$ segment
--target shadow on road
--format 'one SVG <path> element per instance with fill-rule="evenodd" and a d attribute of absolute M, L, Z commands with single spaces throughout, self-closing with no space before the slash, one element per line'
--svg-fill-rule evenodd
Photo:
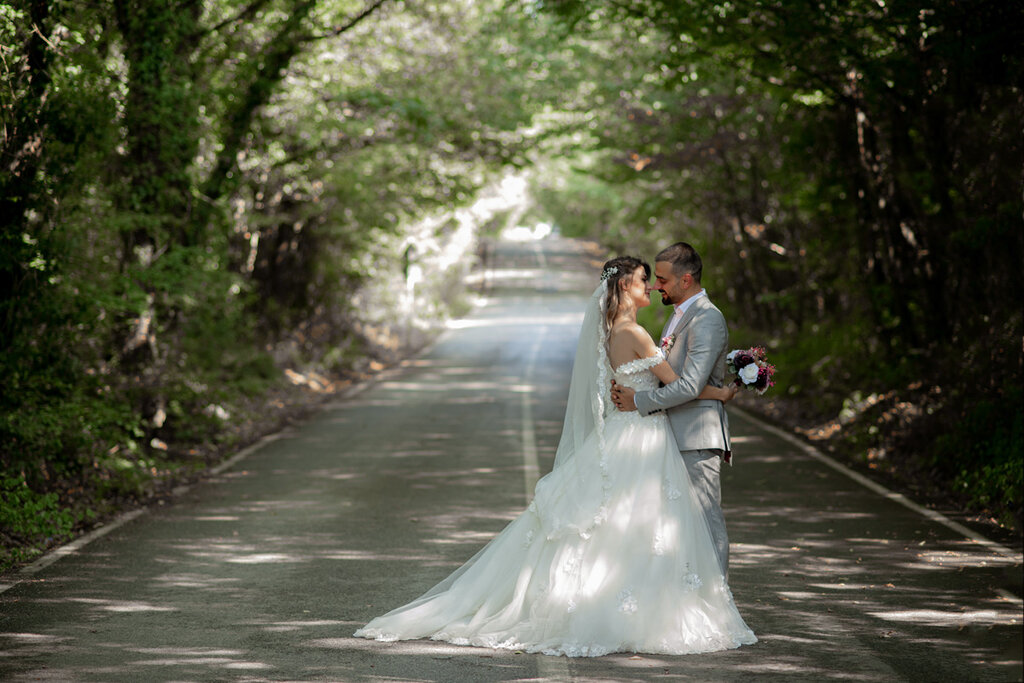
<path fill-rule="evenodd" d="M 0 679 L 18 681 L 650 681 L 1020 681 L 1021 668 L 1020 559 L 994 554 L 840 475 L 738 413 L 732 419 L 737 464 L 724 472 L 723 487 L 733 555 L 730 581 L 741 611 L 761 641 L 754 646 L 702 656 L 670 657 L 625 654 L 575 660 L 453 646 L 425 641 L 385 644 L 348 637 L 368 619 L 419 595 L 467 559 L 524 508 L 537 476 L 548 471 L 557 442 L 581 312 L 594 283 L 594 258 L 571 241 L 552 240 L 500 247 L 486 279 L 488 304 L 453 325 L 432 349 L 360 394 L 335 401 L 314 419 L 256 450 L 240 464 L 186 494 L 172 506 L 153 509 L 0 595 Z"/>

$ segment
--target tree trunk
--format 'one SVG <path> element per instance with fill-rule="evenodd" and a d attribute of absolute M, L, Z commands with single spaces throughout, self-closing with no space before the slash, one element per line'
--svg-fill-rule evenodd
<path fill-rule="evenodd" d="M 125 106 L 126 152 L 122 165 L 119 207 L 129 218 L 123 237 L 123 263 L 150 261 L 155 255 L 176 245 L 187 244 L 192 201 L 189 171 L 197 154 L 199 135 L 198 105 L 190 64 L 198 29 L 201 4 L 196 0 L 116 0 L 115 16 L 124 40 L 124 50 L 128 65 L 127 98 Z"/>

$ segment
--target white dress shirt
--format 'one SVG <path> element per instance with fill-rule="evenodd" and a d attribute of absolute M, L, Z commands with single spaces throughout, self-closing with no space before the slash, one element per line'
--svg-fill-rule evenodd
<path fill-rule="evenodd" d="M 662 338 L 668 336 L 671 331 L 678 323 L 690 306 L 699 298 L 706 295 L 706 289 L 702 289 L 701 291 L 675 306 L 675 310 L 673 315 L 666 324 L 663 330 Z"/>

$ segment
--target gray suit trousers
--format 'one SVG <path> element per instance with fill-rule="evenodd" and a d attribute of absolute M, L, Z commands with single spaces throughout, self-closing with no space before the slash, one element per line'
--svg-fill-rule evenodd
<path fill-rule="evenodd" d="M 717 552 L 723 575 L 728 577 L 729 554 L 729 543 L 724 516 L 721 506 L 721 488 L 720 483 L 721 451 L 714 449 L 684 450 L 681 454 L 699 505 L 705 514 Z"/>

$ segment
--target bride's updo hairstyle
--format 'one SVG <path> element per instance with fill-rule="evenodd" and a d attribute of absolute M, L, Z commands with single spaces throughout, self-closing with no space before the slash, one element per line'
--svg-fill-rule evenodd
<path fill-rule="evenodd" d="M 631 284 L 634 273 L 640 266 L 644 269 L 646 276 L 650 277 L 651 269 L 649 264 L 633 256 L 620 256 L 607 261 L 604 265 L 602 270 L 601 279 L 607 281 L 607 292 L 605 304 L 605 320 L 606 330 L 610 328 L 618 312 L 621 301 L 622 288 L 621 283 Z"/>

